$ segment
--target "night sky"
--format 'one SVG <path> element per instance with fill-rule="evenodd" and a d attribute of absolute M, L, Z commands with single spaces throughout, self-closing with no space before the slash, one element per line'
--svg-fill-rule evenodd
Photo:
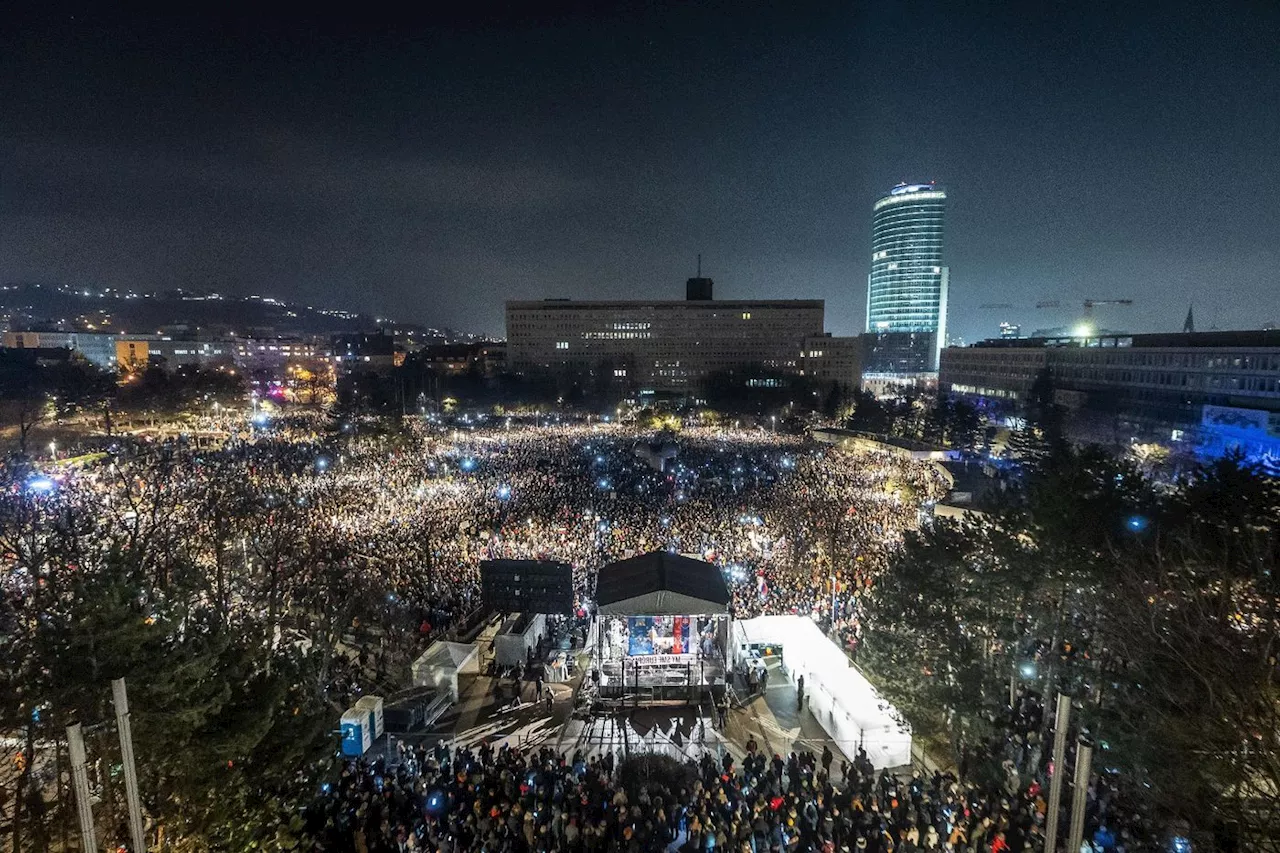
<path fill-rule="evenodd" d="M 260 294 L 500 334 L 504 298 L 679 298 L 699 252 L 721 298 L 825 298 L 829 331 L 862 331 L 873 200 L 899 181 L 938 181 L 951 193 L 947 239 L 953 331 L 973 341 L 1007 318 L 1030 328 L 1071 323 L 1079 311 L 980 310 L 982 304 L 1130 297 L 1133 308 L 1098 308 L 1101 325 L 1141 331 L 1179 328 L 1192 300 L 1200 328 L 1249 328 L 1280 319 L 1280 9 L 1276 2 L 1056 3 L 882 2 L 580 5 L 542 13 L 468 10 L 421 22 L 243 17 L 162 19 L 19 12 L 0 27 L 0 279 L 143 289 L 182 287 Z"/>

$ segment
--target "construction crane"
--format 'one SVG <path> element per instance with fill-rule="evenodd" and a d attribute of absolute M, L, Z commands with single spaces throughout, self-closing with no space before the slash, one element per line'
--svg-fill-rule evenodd
<path fill-rule="evenodd" d="M 982 310 L 1028 310 L 1033 307 L 1037 309 L 1054 308 L 1059 307 L 1060 303 L 1056 300 L 1036 302 L 1034 306 L 1022 305 L 1015 305 L 1011 303 L 993 303 L 985 304 L 978 306 Z"/>
<path fill-rule="evenodd" d="M 1084 315 L 1086 319 L 1092 319 L 1092 309 L 1097 305 L 1111 305 L 1130 306 L 1134 303 L 1132 299 L 1124 298 L 1116 299 L 1087 299 L 1083 300 Z"/>

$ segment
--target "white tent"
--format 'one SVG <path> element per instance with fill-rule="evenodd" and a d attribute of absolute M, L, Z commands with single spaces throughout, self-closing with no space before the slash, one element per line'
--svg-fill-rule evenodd
<path fill-rule="evenodd" d="M 748 646 L 758 645 L 763 647 L 782 642 L 787 630 L 788 620 L 795 618 L 788 616 L 762 616 L 752 619 L 740 620 L 734 624 L 735 640 L 738 644 L 739 652 L 745 652 Z"/>
<path fill-rule="evenodd" d="M 545 614 L 523 614 L 505 621 L 494 638 L 493 645 L 495 660 L 499 666 L 522 666 L 526 663 L 529 650 L 536 647 L 539 639 L 546 634 Z M 523 629 L 518 633 L 513 630 L 523 620 Z"/>
<path fill-rule="evenodd" d="M 451 697 L 452 701 L 457 702 L 459 695 L 458 674 L 475 674 L 479 672 L 478 646 L 474 644 L 460 644 L 441 640 L 435 642 L 413 663 L 411 670 L 414 687 L 432 687 Z"/>
<path fill-rule="evenodd" d="M 747 644 L 776 645 L 781 647 L 784 668 L 793 684 L 804 675 L 808 707 L 813 716 L 847 756 L 855 756 L 859 747 L 864 748 L 876 768 L 903 766 L 910 763 L 911 733 L 896 711 L 849 662 L 844 652 L 821 632 L 810 618 L 798 616 L 765 616 L 734 622 L 735 640 L 740 648 Z"/>

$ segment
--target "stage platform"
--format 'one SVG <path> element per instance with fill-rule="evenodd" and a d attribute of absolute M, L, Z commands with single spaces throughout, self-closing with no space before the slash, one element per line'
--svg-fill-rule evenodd
<path fill-rule="evenodd" d="M 599 699 L 607 701 L 626 700 L 628 705 L 639 706 L 661 703 L 700 704 L 708 699 L 717 700 L 725 694 L 725 670 L 722 660 L 701 658 L 691 655 L 653 657 L 667 660 L 653 661 L 643 657 L 625 657 L 619 660 L 601 662 L 600 680 L 597 692 Z"/>
<path fill-rule="evenodd" d="M 721 569 L 707 562 L 659 550 L 602 567 L 598 578 L 596 611 L 590 644 L 595 650 L 591 676 L 592 702 L 629 707 L 676 704 L 701 705 L 724 696 L 727 669 L 725 654 L 729 647 L 730 595 Z"/>

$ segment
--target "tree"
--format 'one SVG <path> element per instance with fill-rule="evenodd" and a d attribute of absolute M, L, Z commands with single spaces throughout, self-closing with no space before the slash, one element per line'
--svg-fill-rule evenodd
<path fill-rule="evenodd" d="M 953 749 L 990 733 L 993 708 L 1000 704 L 1005 678 L 999 677 L 1010 671 L 1029 562 L 1014 558 L 1025 546 L 1004 529 L 992 524 L 938 520 L 929 528 L 908 537 L 902 549 L 865 599 L 867 614 L 865 639 L 859 659 L 877 679 L 877 684 L 925 738 L 950 737 Z"/>
<path fill-rule="evenodd" d="M 1013 456 L 1026 466 L 1033 468 L 1052 456 L 1061 456 L 1067 446 L 1061 409 L 1055 401 L 1053 382 L 1046 368 L 1039 373 L 1029 389 L 1023 409 L 1024 425 L 1009 436 L 1009 448 Z"/>
<path fill-rule="evenodd" d="M 1033 687 L 1045 697 L 1061 690 L 1084 704 L 1080 722 L 1098 741 L 1108 767 L 1120 769 L 1120 785 L 1163 818 L 1189 825 L 1196 845 L 1275 850 L 1280 830 L 1280 583 L 1280 485 L 1237 457 L 1215 460 L 1172 488 L 1155 488 L 1132 463 L 1099 449 L 1061 447 L 1031 467 L 994 513 L 958 524 L 942 520 L 908 538 L 868 597 L 861 660 L 922 735 L 982 732 L 1014 667 L 1023 659 L 1039 664 Z"/>
<path fill-rule="evenodd" d="M 30 433 L 36 426 L 52 418 L 73 416 L 109 397 L 113 389 L 109 376 L 87 362 L 75 359 L 67 351 L 67 357 L 47 360 L 39 358 L 36 351 L 0 348 L 0 409 L 5 422 L 17 428 L 20 452 L 25 455 L 28 450 Z"/>
<path fill-rule="evenodd" d="M 924 715 L 929 707 L 945 709 L 932 725 L 940 732 L 978 731 L 1007 694 L 1009 676 L 1020 662 L 1036 663 L 1042 692 L 1075 688 L 1095 675 L 1099 639 L 1096 613 L 1103 596 L 1100 590 L 1127 542 L 1128 521 L 1148 509 L 1149 491 L 1138 473 L 1097 451 L 1068 451 L 1027 474 L 1023 485 L 996 512 L 959 523 L 941 519 L 906 540 L 867 599 L 866 659 L 891 699 L 898 690 L 904 706 Z"/>
<path fill-rule="evenodd" d="M 853 396 L 853 411 L 846 423 L 849 428 L 870 433 L 883 434 L 888 432 L 891 422 L 891 416 L 885 405 L 869 392 L 865 391 L 856 391 Z"/>
<path fill-rule="evenodd" d="M 1221 835 L 1228 826 L 1242 847 L 1264 850 L 1280 849 L 1280 634 L 1280 565 L 1280 485 L 1238 457 L 1226 457 L 1203 466 L 1184 482 L 1152 522 L 1149 547 L 1137 549 L 1124 561 L 1103 616 L 1119 666 L 1093 715 L 1118 764 L 1145 787 L 1158 809 L 1187 823 L 1201 846 L 1227 843 Z"/>
<path fill-rule="evenodd" d="M 943 444 L 970 452 L 976 448 L 982 436 L 983 419 L 977 409 L 967 400 L 952 398 L 946 395 L 939 395 L 935 404 L 934 417 L 939 426 L 939 436 Z"/>
<path fill-rule="evenodd" d="M 171 371 L 154 364 L 141 372 L 126 373 L 119 394 L 120 408 L 135 412 L 146 412 L 152 415 L 207 411 L 216 404 L 224 408 L 243 404 L 247 391 L 243 375 L 229 370 L 200 368 L 194 365 L 182 365 Z"/>
<path fill-rule="evenodd" d="M 31 491 L 25 464 L 0 469 L 0 548 L 8 555 L 7 580 L 21 585 L 24 595 L 0 597 L 0 728 L 26 732 L 25 768 L 48 765 L 50 759 L 35 760 L 73 719 L 90 723 L 111 718 L 109 680 L 123 676 L 129 681 L 137 760 L 146 813 L 176 849 L 290 849 L 299 841 L 297 815 L 313 788 L 317 762 L 331 747 L 331 674 L 340 667 L 339 684 L 349 681 L 345 661 L 331 662 L 338 644 L 272 643 L 273 626 L 252 607 L 228 607 L 228 598 L 219 598 L 215 552 L 256 519 L 256 505 L 211 492 L 191 476 L 193 458 L 174 460 L 180 449 L 122 453 L 102 472 L 113 487 L 109 494 L 71 487 Z M 53 821 L 71 821 L 72 811 L 65 802 L 50 811 L 30 769 L 26 769 L 17 786 L 18 810 L 10 847 L 18 851 L 43 848 Z M 106 773 L 98 813 L 103 841 L 124 842 L 117 833 L 123 811 L 121 792 Z M 226 498 L 225 516 L 203 533 L 188 533 L 213 500 Z M 119 761 L 110 738 L 97 738 L 89 747 L 109 766 Z M 225 563 L 227 586 L 248 584 L 232 560 Z M 220 469 L 216 475 L 226 481 L 242 480 L 234 470 Z M 369 608 L 368 599 L 356 596 L 346 607 Z"/>
<path fill-rule="evenodd" d="M 1133 444 L 1129 449 L 1129 454 L 1136 464 L 1149 474 L 1153 474 L 1162 470 L 1168 462 L 1171 454 L 1168 448 L 1162 445 L 1153 443 Z"/>
<path fill-rule="evenodd" d="M 309 405 L 314 406 L 329 402 L 334 394 L 335 379 L 332 365 L 326 360 L 319 357 L 292 362 L 287 366 L 287 373 L 296 399 Z"/>

